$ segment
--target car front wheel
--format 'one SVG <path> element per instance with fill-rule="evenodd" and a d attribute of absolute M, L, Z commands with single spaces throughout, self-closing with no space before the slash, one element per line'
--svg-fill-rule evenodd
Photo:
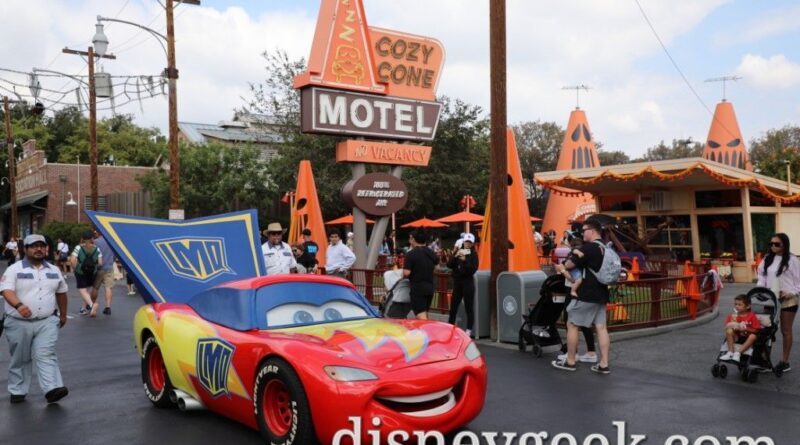
<path fill-rule="evenodd" d="M 254 395 L 255 411 L 259 428 L 263 437 L 270 443 L 278 443 L 288 445 L 294 444 L 303 445 L 317 443 L 309 405 L 302 383 L 296 373 L 286 361 L 278 358 L 270 358 L 265 361 L 260 368 L 256 378 Z"/>
<path fill-rule="evenodd" d="M 173 389 L 167 373 L 163 357 L 160 349 L 154 337 L 148 337 L 143 346 L 143 352 L 141 362 L 143 384 L 146 395 L 155 406 L 163 408 L 176 406 L 170 399 L 169 394 Z"/>

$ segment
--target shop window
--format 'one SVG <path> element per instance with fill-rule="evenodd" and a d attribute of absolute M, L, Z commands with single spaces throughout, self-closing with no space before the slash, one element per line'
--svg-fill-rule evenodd
<path fill-rule="evenodd" d="M 775 214 L 751 214 L 751 224 L 753 240 L 753 251 L 765 254 L 770 251 L 768 244 L 771 239 L 771 235 L 775 233 Z"/>
<path fill-rule="evenodd" d="M 679 260 L 692 259 L 691 218 L 687 215 L 673 215 L 668 217 L 664 216 L 646 216 L 644 219 L 646 232 L 651 239 L 648 245 L 655 252 L 662 255 L 668 254 L 671 258 Z M 671 223 L 666 227 L 667 218 L 671 218 Z"/>
<path fill-rule="evenodd" d="M 703 215 L 697 217 L 701 257 L 705 259 L 710 258 L 729 259 L 737 261 L 745 261 L 743 215 L 737 214 L 735 215 Z"/>
<path fill-rule="evenodd" d="M 621 195 L 604 195 L 600 196 L 600 206 L 602 211 L 636 211 L 636 198 L 635 194 L 623 194 Z"/>
<path fill-rule="evenodd" d="M 731 190 L 722 190 L 700 191 L 695 192 L 695 198 L 696 208 L 707 208 L 730 207 L 742 207 L 741 197 L 741 193 L 739 189 L 733 189 Z"/>
<path fill-rule="evenodd" d="M 771 207 L 775 207 L 775 200 L 767 196 L 756 190 L 749 189 L 749 194 L 750 206 Z"/>

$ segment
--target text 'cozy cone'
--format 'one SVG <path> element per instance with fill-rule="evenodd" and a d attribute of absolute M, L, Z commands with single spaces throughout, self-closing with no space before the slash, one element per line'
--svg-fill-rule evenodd
<path fill-rule="evenodd" d="M 302 160 L 299 165 L 298 179 L 294 204 L 291 215 L 291 220 L 288 238 L 290 244 L 302 241 L 302 231 L 307 227 L 311 232 L 311 239 L 317 243 L 319 248 L 316 257 L 321 268 L 325 265 L 327 245 L 327 239 L 325 228 L 310 161 Z"/>
<path fill-rule="evenodd" d="M 583 110 L 577 109 L 571 112 L 567 128 L 556 168 L 557 171 L 584 168 L 600 167 L 599 158 L 592 137 L 586 114 Z M 555 230 L 558 239 L 564 231 L 569 229 L 569 220 L 578 218 L 583 215 L 595 212 L 594 198 L 588 193 L 581 194 L 573 189 L 559 188 L 564 194 L 551 190 L 542 225 L 542 232 L 546 233 L 551 230 Z"/>
<path fill-rule="evenodd" d="M 752 171 L 752 166 L 749 159 L 745 143 L 740 130 L 733 106 L 730 102 L 724 101 L 717 104 L 702 157 L 714 161 L 735 167 Z"/>
<path fill-rule="evenodd" d="M 508 197 L 508 235 L 509 239 L 508 266 L 508 271 L 523 271 L 540 270 L 540 266 L 531 224 L 529 210 L 524 189 L 524 185 L 513 131 L 509 128 L 507 132 L 507 151 L 508 173 L 510 180 L 507 187 Z M 495 210 L 490 208 L 490 199 L 487 199 L 487 203 L 479 253 L 479 269 L 488 270 L 491 266 L 490 212 Z"/>

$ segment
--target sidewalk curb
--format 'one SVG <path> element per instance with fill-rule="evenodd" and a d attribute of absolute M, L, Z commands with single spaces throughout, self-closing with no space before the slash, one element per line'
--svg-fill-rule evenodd
<path fill-rule="evenodd" d="M 712 311 L 699 317 L 694 320 L 688 320 L 650 328 L 635 329 L 627 331 L 613 332 L 610 334 L 612 342 L 616 342 L 658 335 L 706 324 L 716 319 L 719 314 L 719 306 L 717 305 Z M 516 350 L 519 346 L 515 343 L 505 343 L 484 338 L 474 340 L 478 345 L 496 347 L 504 349 Z M 558 329 L 562 339 L 566 339 L 566 335 L 564 329 Z"/>

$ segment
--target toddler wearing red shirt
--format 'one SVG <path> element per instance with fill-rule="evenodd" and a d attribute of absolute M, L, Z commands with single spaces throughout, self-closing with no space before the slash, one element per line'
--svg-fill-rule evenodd
<path fill-rule="evenodd" d="M 734 297 L 734 308 L 737 313 L 728 315 L 725 322 L 725 332 L 728 351 L 720 357 L 720 361 L 726 361 L 739 362 L 740 358 L 740 352 L 735 351 L 735 343 L 738 341 L 741 345 L 740 351 L 746 351 L 751 348 L 756 339 L 756 334 L 761 327 L 761 325 L 757 317 L 751 310 L 751 300 L 749 296 L 743 294 Z"/>

